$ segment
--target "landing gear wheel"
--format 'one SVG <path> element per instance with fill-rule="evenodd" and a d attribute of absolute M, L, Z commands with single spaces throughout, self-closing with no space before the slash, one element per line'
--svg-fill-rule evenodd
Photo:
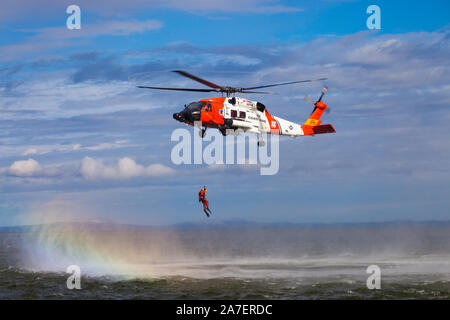
<path fill-rule="evenodd" d="M 202 138 L 204 138 L 206 134 L 206 127 L 205 129 L 201 129 L 199 132 L 199 136 Z"/>

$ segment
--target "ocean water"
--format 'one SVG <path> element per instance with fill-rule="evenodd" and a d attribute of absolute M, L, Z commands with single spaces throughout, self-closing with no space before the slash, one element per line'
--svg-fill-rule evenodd
<path fill-rule="evenodd" d="M 385 226 L 307 227 L 214 229 L 208 230 L 128 230 L 119 228 L 107 231 L 79 229 L 66 225 L 47 229 L 41 228 L 32 232 L 0 233 L 0 299 L 450 299 L 450 226 Z M 66 284 L 69 275 L 65 272 L 69 265 L 79 265 L 81 272 L 81 290 L 68 290 Z M 366 283 L 369 276 L 366 272 L 369 265 L 377 265 L 381 271 L 381 290 L 368 290 Z"/>

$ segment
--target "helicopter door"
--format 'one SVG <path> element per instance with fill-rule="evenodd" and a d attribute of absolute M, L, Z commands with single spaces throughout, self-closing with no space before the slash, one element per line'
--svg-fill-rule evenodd
<path fill-rule="evenodd" d="M 214 122 L 213 119 L 212 109 L 212 105 L 208 103 L 203 106 L 201 116 L 201 121 L 205 123 Z"/>
<path fill-rule="evenodd" d="M 206 104 L 204 108 L 204 111 L 207 112 L 212 112 L 212 108 L 211 104 Z"/>

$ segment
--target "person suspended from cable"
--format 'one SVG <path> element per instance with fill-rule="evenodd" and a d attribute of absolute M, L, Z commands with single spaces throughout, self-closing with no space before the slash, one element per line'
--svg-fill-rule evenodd
<path fill-rule="evenodd" d="M 202 202 L 204 211 L 208 218 L 209 216 L 210 218 L 210 214 L 212 214 L 211 210 L 209 208 L 209 203 L 207 199 L 206 198 L 206 194 L 207 190 L 205 185 L 200 191 L 199 194 L 199 202 Z"/>

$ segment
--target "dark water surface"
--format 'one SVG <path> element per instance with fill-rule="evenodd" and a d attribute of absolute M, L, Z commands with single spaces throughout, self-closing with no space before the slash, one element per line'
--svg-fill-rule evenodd
<path fill-rule="evenodd" d="M 450 226 L 396 226 L 356 227 L 345 227 L 197 230 L 138 230 L 88 231 L 75 230 L 67 227 L 23 233 L 0 233 L 0 299 L 450 299 Z M 68 290 L 66 284 L 67 278 L 66 269 L 69 265 L 79 265 L 82 275 L 81 290 Z M 381 290 L 369 290 L 365 284 L 369 275 L 365 271 L 370 264 L 381 268 Z"/>

